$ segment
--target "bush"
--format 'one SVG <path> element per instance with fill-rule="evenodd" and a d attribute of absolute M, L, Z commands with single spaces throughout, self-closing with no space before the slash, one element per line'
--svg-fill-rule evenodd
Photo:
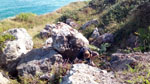
<path fill-rule="evenodd" d="M 77 15 L 77 11 L 72 12 L 74 11 L 66 11 L 60 18 L 59 17 L 57 21 L 64 22 L 65 23 L 68 18 L 70 18 L 77 21 L 79 19 Z"/>
<path fill-rule="evenodd" d="M 91 50 L 99 52 L 101 50 L 99 48 L 93 45 L 90 45 L 88 46 Z"/>
<path fill-rule="evenodd" d="M 104 43 L 102 44 L 101 44 L 99 52 L 100 54 L 104 54 L 107 50 L 107 48 L 111 46 L 109 43 Z"/>
<path fill-rule="evenodd" d="M 5 35 L 0 35 L 0 51 L 3 51 L 1 50 L 5 47 L 4 43 L 8 40 L 14 40 L 15 38 L 15 37 L 9 34 L 3 34 Z"/>
<path fill-rule="evenodd" d="M 30 13 L 22 13 L 16 16 L 16 20 L 21 21 L 27 21 L 32 22 L 34 17 L 36 16 L 36 14 Z"/>
<path fill-rule="evenodd" d="M 140 50 L 143 51 L 149 51 L 150 49 L 150 26 L 149 28 L 145 29 L 147 28 L 142 28 L 138 29 L 138 33 L 141 43 Z"/>

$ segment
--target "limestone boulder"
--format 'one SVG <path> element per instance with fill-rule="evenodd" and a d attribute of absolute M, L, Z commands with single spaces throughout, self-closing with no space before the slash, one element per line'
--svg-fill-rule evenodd
<path fill-rule="evenodd" d="M 98 20 L 94 19 L 92 20 L 91 20 L 87 22 L 82 26 L 82 30 L 84 30 L 89 26 L 93 24 L 96 25 L 98 24 Z"/>
<path fill-rule="evenodd" d="M 114 39 L 114 35 L 110 33 L 106 33 L 104 34 L 99 36 L 94 40 L 91 42 L 92 45 L 99 46 L 103 43 L 113 43 Z"/>
<path fill-rule="evenodd" d="M 5 65 L 5 67 L 7 63 L 8 64 L 16 60 L 22 56 L 22 55 L 28 53 L 31 49 L 32 51 L 33 45 L 32 37 L 27 33 L 27 31 L 23 28 L 14 28 L 16 29 L 11 29 L 4 33 L 8 33 L 15 37 L 15 40 L 11 41 L 6 41 L 5 43 L 5 47 L 2 51 L 2 54 L 0 54 L 0 65 Z"/>
<path fill-rule="evenodd" d="M 95 28 L 91 36 L 90 37 L 90 38 L 92 41 L 98 38 L 100 35 L 98 28 Z"/>
<path fill-rule="evenodd" d="M 63 58 L 69 59 L 68 58 L 73 60 L 77 55 L 77 52 L 79 52 L 80 48 L 84 46 L 88 46 L 89 45 L 89 41 L 80 33 L 75 29 L 74 29 L 70 26 L 64 23 L 60 22 L 55 25 L 55 28 L 52 29 L 51 32 L 51 39 L 52 37 L 51 41 L 52 40 L 50 44 L 52 44 L 51 47 L 63 55 Z M 44 44 L 47 45 L 48 45 L 48 43 Z"/>
<path fill-rule="evenodd" d="M 10 82 L 6 77 L 5 78 L 1 72 L 0 73 L 0 84 L 9 84 Z"/>
<path fill-rule="evenodd" d="M 69 18 L 69 19 L 66 20 L 66 24 L 67 24 L 74 28 L 78 27 L 78 25 L 74 20 Z"/>
<path fill-rule="evenodd" d="M 128 53 L 130 54 L 122 53 L 113 53 L 111 57 L 111 62 L 110 60 L 111 67 L 114 71 L 118 71 L 127 70 L 129 65 L 131 67 L 133 68 L 139 64 L 142 65 L 147 65 L 150 61 L 150 52 L 140 53 L 142 52 L 135 52 L 133 53 Z"/>
<path fill-rule="evenodd" d="M 71 69 L 63 79 L 64 80 L 60 83 L 63 84 L 120 84 L 115 78 L 113 73 L 111 72 L 107 72 L 106 70 L 102 70 L 98 68 L 90 66 L 86 64 L 74 64 L 72 68 Z"/>
<path fill-rule="evenodd" d="M 27 75 L 32 75 L 34 76 L 40 74 L 45 74 L 50 73 L 54 65 L 56 69 L 57 66 L 55 66 L 55 64 L 58 65 L 56 64 L 62 63 L 63 59 L 62 61 L 62 55 L 59 54 L 54 50 L 50 48 L 41 48 L 39 49 L 35 49 L 31 51 L 22 57 L 17 66 L 18 75 L 24 76 Z"/>

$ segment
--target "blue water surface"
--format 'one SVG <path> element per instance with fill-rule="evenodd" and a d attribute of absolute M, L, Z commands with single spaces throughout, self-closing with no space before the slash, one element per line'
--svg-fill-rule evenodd
<path fill-rule="evenodd" d="M 71 2 L 78 1 L 76 0 L 0 0 L 0 20 L 10 17 L 16 16 L 16 15 L 21 13 L 23 12 L 27 13 L 25 12 L 31 12 L 36 14 L 39 15 L 54 11 L 55 10 L 61 7 L 70 3 Z"/>

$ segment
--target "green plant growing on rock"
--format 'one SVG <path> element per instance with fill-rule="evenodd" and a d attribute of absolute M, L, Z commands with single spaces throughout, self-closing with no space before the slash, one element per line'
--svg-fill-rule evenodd
<path fill-rule="evenodd" d="M 128 70 L 125 70 L 123 74 L 127 76 L 125 79 L 125 82 L 128 84 L 150 84 L 150 74 L 149 65 L 137 64 L 139 65 L 134 66 L 134 67 L 130 65 L 126 65 L 128 66 Z"/>
<path fill-rule="evenodd" d="M 91 25 L 86 28 L 87 29 L 82 30 L 83 35 L 88 38 L 90 38 L 90 36 L 91 36 L 93 32 L 96 27 L 95 25 Z"/>
<path fill-rule="evenodd" d="M 132 73 L 135 73 L 140 71 L 138 70 L 142 67 L 140 65 L 136 66 L 135 65 L 133 69 L 130 65 L 126 65 L 128 66 L 128 71 Z"/>
<path fill-rule="evenodd" d="M 99 52 L 101 50 L 99 48 L 93 45 L 90 45 L 88 46 L 91 50 Z"/>
<path fill-rule="evenodd" d="M 111 46 L 109 43 L 104 43 L 102 44 L 101 44 L 99 52 L 100 54 L 104 54 L 107 50 L 107 48 Z"/>
<path fill-rule="evenodd" d="M 14 40 L 16 38 L 10 34 L 7 33 L 7 34 L 0 35 L 0 51 L 2 51 L 2 50 L 5 46 L 5 44 L 4 43 L 9 40 Z"/>
<path fill-rule="evenodd" d="M 62 82 L 62 78 L 67 74 L 67 71 L 69 71 L 71 67 L 71 65 L 68 61 L 67 59 L 66 61 L 64 61 L 61 65 L 60 63 L 58 67 L 53 67 L 53 70 L 54 78 L 47 83 L 51 84 L 60 84 Z"/>

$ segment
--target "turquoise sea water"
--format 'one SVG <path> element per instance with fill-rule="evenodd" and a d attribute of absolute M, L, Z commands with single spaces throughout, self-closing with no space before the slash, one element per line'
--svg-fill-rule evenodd
<path fill-rule="evenodd" d="M 30 12 L 34 13 L 38 15 L 43 14 L 54 11 L 55 10 L 61 7 L 70 3 L 71 2 L 78 1 L 76 0 L 0 0 L 0 20 L 4 19 L 5 18 L 16 16 L 16 15 L 21 13 L 24 12 Z"/>

